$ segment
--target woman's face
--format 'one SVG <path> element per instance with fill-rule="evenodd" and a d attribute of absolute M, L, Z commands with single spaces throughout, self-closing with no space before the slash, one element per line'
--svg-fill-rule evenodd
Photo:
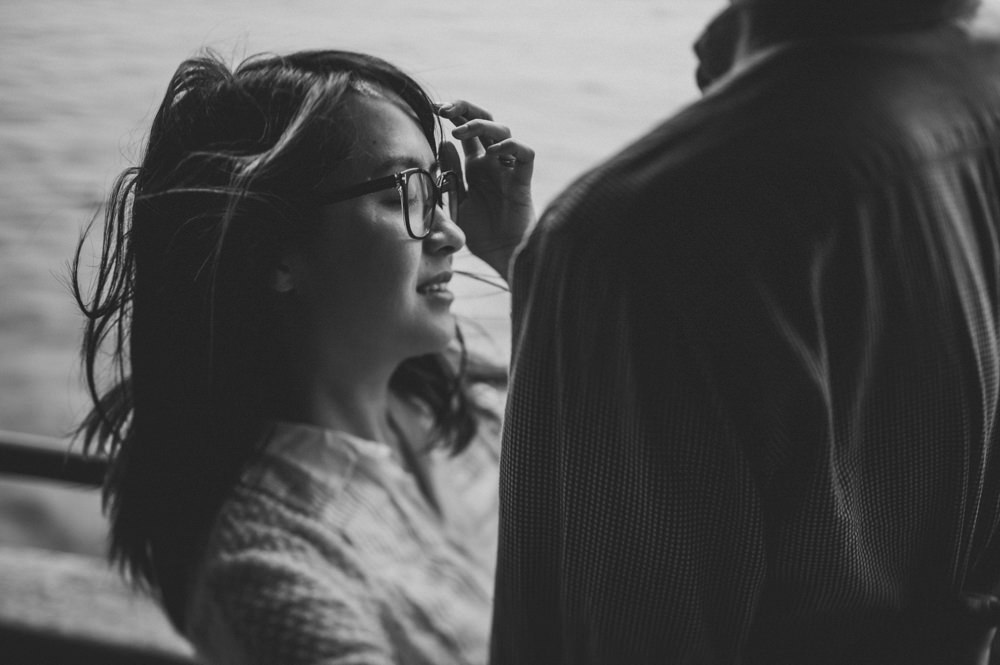
<path fill-rule="evenodd" d="M 454 296 L 448 287 L 453 254 L 465 245 L 465 235 L 441 208 L 435 208 L 434 232 L 422 240 L 414 240 L 406 231 L 399 195 L 395 188 L 324 206 L 307 241 L 293 251 L 287 264 L 308 334 L 324 348 L 366 359 L 398 363 L 407 358 L 443 350 L 455 335 L 455 320 L 449 309 Z M 394 95 L 376 96 L 352 94 L 347 102 L 347 129 L 356 143 L 351 157 L 331 175 L 325 189 L 332 191 L 417 166 L 437 175 L 434 153 L 416 121 L 412 110 Z"/>

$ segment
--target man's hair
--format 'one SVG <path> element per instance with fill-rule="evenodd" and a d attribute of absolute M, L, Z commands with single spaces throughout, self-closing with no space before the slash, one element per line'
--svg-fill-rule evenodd
<path fill-rule="evenodd" d="M 864 31 L 911 29 L 932 26 L 939 23 L 972 17 L 981 5 L 981 0 L 732 0 L 732 5 L 742 5 L 758 9 L 770 18 L 812 26 L 821 29 L 824 25 L 831 30 L 846 28 Z"/>

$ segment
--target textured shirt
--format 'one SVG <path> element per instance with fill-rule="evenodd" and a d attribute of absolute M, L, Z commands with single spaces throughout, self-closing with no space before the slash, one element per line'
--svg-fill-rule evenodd
<path fill-rule="evenodd" d="M 433 511 L 412 475 L 397 460 L 388 445 L 329 430 L 291 423 L 275 423 L 262 456 L 247 472 L 219 516 L 191 591 L 187 615 L 187 636 L 206 660 L 214 664 L 327 665 L 480 664 L 486 661 L 495 552 L 499 426 L 484 422 L 480 435 L 457 457 L 435 449 L 428 464 L 444 514 Z"/>
<path fill-rule="evenodd" d="M 514 353 L 501 461 L 500 533 L 492 651 L 493 665 L 616 663 L 890 663 L 901 648 L 939 641 L 941 626 L 922 617 L 960 592 L 991 592 L 1000 580 L 1000 461 L 997 457 L 998 297 L 1000 290 L 1000 53 L 995 42 L 972 38 L 955 26 L 911 34 L 787 42 L 763 51 L 702 98 L 581 178 L 550 206 L 516 258 L 512 276 Z"/>

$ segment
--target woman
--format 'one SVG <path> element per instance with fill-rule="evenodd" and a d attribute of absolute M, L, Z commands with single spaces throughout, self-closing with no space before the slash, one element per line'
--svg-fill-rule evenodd
<path fill-rule="evenodd" d="M 119 177 L 109 200 L 100 265 L 89 297 L 80 287 L 80 244 L 74 264 L 76 297 L 88 320 L 84 343 L 85 369 L 95 408 L 81 428 L 86 444 L 113 456 L 104 496 L 111 509 L 111 556 L 159 597 L 173 622 L 211 663 L 469 663 L 486 661 L 495 535 L 496 421 L 467 367 L 451 311 L 452 255 L 465 244 L 504 276 L 513 248 L 534 219 L 530 191 L 533 153 L 482 110 L 464 101 L 435 107 L 417 84 L 390 64 L 369 56 L 334 50 L 249 59 L 232 72 L 213 55 L 182 63 L 153 122 L 142 164 Z M 451 121 L 464 148 L 469 190 L 465 192 L 458 153 L 447 142 L 436 148 L 437 113 Z M 116 382 L 103 393 L 98 381 L 98 357 L 109 347 L 117 364 Z"/>

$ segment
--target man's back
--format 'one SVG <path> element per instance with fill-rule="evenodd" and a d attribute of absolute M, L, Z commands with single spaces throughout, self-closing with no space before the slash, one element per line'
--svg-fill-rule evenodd
<path fill-rule="evenodd" d="M 699 102 L 581 180 L 552 207 L 516 263 L 514 278 L 515 353 L 502 464 L 502 512 L 494 643 L 494 663 L 826 662 L 887 662 L 898 645 L 940 641 L 933 614 L 961 592 L 992 592 L 1000 581 L 1000 543 L 993 542 L 1000 515 L 1000 460 L 994 459 L 1000 353 L 997 329 L 1000 286 L 1000 51 L 951 27 L 921 33 L 786 45 L 766 52 Z"/>

